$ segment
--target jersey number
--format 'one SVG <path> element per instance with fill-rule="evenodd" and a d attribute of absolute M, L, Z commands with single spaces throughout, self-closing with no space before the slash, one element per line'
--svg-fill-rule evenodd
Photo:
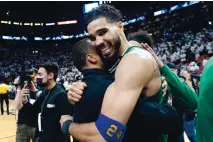
<path fill-rule="evenodd" d="M 110 127 L 109 129 L 108 127 L 107 133 L 106 131 L 107 135 L 109 135 L 111 138 L 113 136 L 113 132 L 114 134 L 117 130 L 117 126 L 112 124 Z"/>

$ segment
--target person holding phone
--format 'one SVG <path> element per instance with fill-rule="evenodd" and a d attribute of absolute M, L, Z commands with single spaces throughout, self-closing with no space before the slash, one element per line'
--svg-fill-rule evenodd
<path fill-rule="evenodd" d="M 38 92 L 33 81 L 29 82 L 24 82 L 24 86 L 22 89 L 21 85 L 18 85 L 16 90 L 15 105 L 15 109 L 18 110 L 17 130 L 16 133 L 16 142 L 30 142 L 31 140 L 34 142 L 35 142 L 37 123 L 37 115 L 38 115 L 34 109 L 33 110 L 33 105 L 35 101 L 37 96 L 40 96 L 38 95 L 42 93 L 40 92 Z M 18 82 L 20 78 L 19 76 L 18 78 L 16 78 L 14 82 Z"/>

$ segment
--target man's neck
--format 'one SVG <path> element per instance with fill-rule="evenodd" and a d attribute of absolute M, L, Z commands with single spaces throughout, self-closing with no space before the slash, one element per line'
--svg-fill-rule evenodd
<path fill-rule="evenodd" d="M 48 90 L 50 90 L 57 84 L 55 83 L 57 82 L 53 81 L 46 87 L 44 87 Z"/>
<path fill-rule="evenodd" d="M 130 47 L 131 45 L 127 40 L 123 40 L 121 46 L 119 50 L 119 56 L 122 56 L 124 52 L 128 49 L 129 45 Z"/>

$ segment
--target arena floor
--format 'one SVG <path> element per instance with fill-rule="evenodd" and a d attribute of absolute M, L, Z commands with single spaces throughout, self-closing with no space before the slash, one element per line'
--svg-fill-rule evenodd
<path fill-rule="evenodd" d="M 12 115 L 14 114 L 14 110 L 13 101 L 10 100 L 10 112 L 13 113 L 9 115 L 8 116 L 5 112 L 4 115 L 0 115 L 0 142 L 15 142 L 16 130 L 16 124 L 15 115 Z M 184 132 L 184 134 L 185 142 L 190 142 L 185 134 Z M 6 107 L 7 106 L 3 107 L 6 108 Z"/>
<path fill-rule="evenodd" d="M 7 115 L 7 113 L 4 113 L 4 115 L 0 115 L 0 142 L 15 142 L 16 128 L 16 124 L 15 115 Z M 14 109 L 13 105 L 13 101 L 10 101 L 10 110 L 14 110 L 13 107 Z M 6 107 L 6 105 L 4 108 L 5 111 Z M 11 112 L 14 113 L 14 112 L 15 111 Z"/>

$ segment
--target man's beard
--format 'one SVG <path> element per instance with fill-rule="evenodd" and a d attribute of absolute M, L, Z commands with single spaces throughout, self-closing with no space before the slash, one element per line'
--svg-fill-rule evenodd
<path fill-rule="evenodd" d="M 106 69 L 110 69 L 120 57 L 119 54 L 119 50 L 121 45 L 121 41 L 119 36 L 118 35 L 115 41 L 115 44 L 113 45 L 114 47 L 114 52 L 112 56 L 108 58 L 103 58 L 104 68 Z"/>

